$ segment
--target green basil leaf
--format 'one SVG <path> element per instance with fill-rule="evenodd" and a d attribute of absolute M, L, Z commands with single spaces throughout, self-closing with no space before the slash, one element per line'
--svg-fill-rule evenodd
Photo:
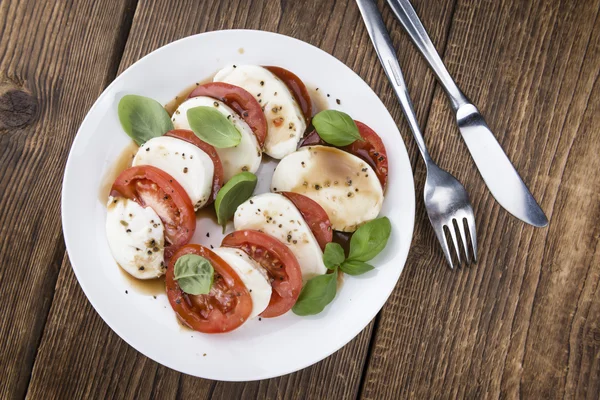
<path fill-rule="evenodd" d="M 118 106 L 118 116 L 121 124 L 126 133 L 139 145 L 140 145 L 153 138 L 158 137 L 173 129 L 173 125 L 169 115 L 160 103 L 150 98 L 136 95 L 125 95 L 120 100 Z"/>
<path fill-rule="evenodd" d="M 217 148 L 227 148 L 237 146 L 241 140 L 241 134 L 229 119 L 228 119 L 220 112 L 213 107 L 209 106 L 201 106 L 188 109 L 187 114 L 189 124 L 192 130 L 199 138 Z"/>
<path fill-rule="evenodd" d="M 346 260 L 341 264 L 340 269 L 345 273 L 349 275 L 354 275 L 352 276 L 360 275 L 374 269 L 372 265 L 361 261 L 351 260 Z"/>
<path fill-rule="evenodd" d="M 206 258 L 193 254 L 187 254 L 178 258 L 174 267 L 174 278 L 178 283 L 181 289 L 186 293 L 193 295 L 208 294 L 213 283 L 214 269 L 210 262 Z"/>
<path fill-rule="evenodd" d="M 326 142 L 335 146 L 345 146 L 350 144 L 357 140 L 363 141 L 357 126 L 352 118 L 348 114 L 334 110 L 325 110 L 316 114 L 312 119 L 312 123 L 320 137 Z"/>
<path fill-rule="evenodd" d="M 335 298 L 337 287 L 337 268 L 333 273 L 317 276 L 307 281 L 303 287 L 297 301 L 291 310 L 296 314 L 302 316 L 318 314 Z"/>
<path fill-rule="evenodd" d="M 224 230 L 227 222 L 234 214 L 238 206 L 247 200 L 252 195 L 257 183 L 257 176 L 249 172 L 242 172 L 232 177 L 218 192 L 215 202 L 215 208 L 219 225 L 223 226 Z"/>
<path fill-rule="evenodd" d="M 372 259 L 384 249 L 391 233 L 391 225 L 388 217 L 383 217 L 371 221 L 359 227 L 352 236 L 350 243 L 349 260 L 361 261 L 365 262 Z"/>
<path fill-rule="evenodd" d="M 344 251 L 341 245 L 337 243 L 331 242 L 327 243 L 323 256 L 323 261 L 326 267 L 333 270 L 336 266 L 340 266 L 345 259 Z"/>

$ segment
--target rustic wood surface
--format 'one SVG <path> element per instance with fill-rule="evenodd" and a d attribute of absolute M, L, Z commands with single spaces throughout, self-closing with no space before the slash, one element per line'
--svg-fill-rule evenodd
<path fill-rule="evenodd" d="M 3 238 L 0 247 L 0 398 L 148 398 L 289 399 L 504 398 L 600 398 L 600 177 L 600 0 L 508 0 L 486 1 L 449 0 L 413 1 L 447 66 L 467 95 L 480 107 L 493 131 L 548 215 L 551 224 L 543 230 L 526 226 L 502 210 L 485 188 L 459 136 L 445 96 L 383 1 L 378 2 L 392 37 L 432 156 L 464 183 L 471 195 L 478 224 L 479 264 L 452 272 L 446 268 L 420 199 L 425 173 L 398 105 L 374 53 L 353 0 L 305 1 L 187 0 L 1 0 L 0 7 L 0 232 Z M 232 28 L 264 29 L 296 37 L 326 50 L 350 66 L 376 91 L 397 121 L 408 149 L 415 174 L 417 205 L 415 232 L 409 257 L 397 287 L 377 318 L 356 338 L 334 355 L 307 369 L 277 379 L 246 383 L 220 383 L 186 376 L 155 363 L 128 346 L 96 314 L 77 283 L 65 252 L 60 223 L 60 185 L 68 151 L 79 125 L 96 98 L 116 75 L 147 53 L 178 38 L 205 31 Z"/>

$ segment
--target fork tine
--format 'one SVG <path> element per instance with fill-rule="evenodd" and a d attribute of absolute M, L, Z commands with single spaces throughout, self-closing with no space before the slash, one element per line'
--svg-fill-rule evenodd
<path fill-rule="evenodd" d="M 467 241 L 467 237 L 465 229 L 465 223 L 469 224 L 466 222 L 466 218 L 462 217 L 464 218 L 457 219 L 456 222 L 457 228 L 462 241 L 465 257 L 467 264 L 471 264 L 471 259 Z"/>
<path fill-rule="evenodd" d="M 453 220 L 450 220 L 447 226 L 451 236 L 453 244 L 456 254 L 458 262 L 458 266 L 462 265 L 461 264 L 461 259 L 459 247 L 456 235 L 456 231 L 453 222 Z"/>
<path fill-rule="evenodd" d="M 442 224 L 438 227 L 434 226 L 434 230 L 438 239 L 439 242 L 442 248 L 447 261 L 448 262 L 451 269 L 454 269 L 454 267 L 449 249 L 448 245 L 447 244 Z"/>
<path fill-rule="evenodd" d="M 477 245 L 476 230 L 474 217 L 471 210 L 470 216 L 469 214 L 465 219 L 466 219 L 469 230 L 472 245 L 473 263 L 477 263 Z"/>

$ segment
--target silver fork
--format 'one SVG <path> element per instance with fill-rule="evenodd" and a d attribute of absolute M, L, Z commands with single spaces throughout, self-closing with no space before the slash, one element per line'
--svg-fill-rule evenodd
<path fill-rule="evenodd" d="M 461 183 L 452 175 L 438 167 L 432 159 L 427 150 L 424 139 L 420 130 L 409 94 L 397 59 L 395 50 L 376 4 L 371 0 L 356 0 L 379 59 L 392 86 L 397 96 L 426 166 L 427 173 L 424 191 L 424 199 L 427 212 L 431 223 L 449 264 L 450 268 L 454 268 L 450 247 L 454 249 L 459 266 L 461 262 L 461 253 L 459 249 L 459 239 L 463 246 L 466 263 L 476 262 L 477 256 L 477 246 L 474 214 L 467 192 Z M 449 235 L 453 244 L 448 244 L 445 229 Z M 469 233 L 471 247 L 466 238 Z"/>

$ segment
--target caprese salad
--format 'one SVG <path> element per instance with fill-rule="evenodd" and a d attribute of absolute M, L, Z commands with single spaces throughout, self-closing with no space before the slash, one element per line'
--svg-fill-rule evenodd
<path fill-rule="evenodd" d="M 293 73 L 280 67 L 249 65 L 230 65 L 218 72 L 210 83 L 197 85 L 171 115 L 158 101 L 138 95 L 126 95 L 119 100 L 118 113 L 122 127 L 139 147 L 128 168 L 121 172 L 113 183 L 107 205 L 106 234 L 113 257 L 124 271 L 139 280 L 164 278 L 169 302 L 182 324 L 200 332 L 219 333 L 235 330 L 250 318 L 273 318 L 291 311 L 300 316 L 320 313 L 336 296 L 339 274 L 359 275 L 375 268 L 369 263 L 385 246 L 392 230 L 389 219 L 379 216 L 383 202 L 388 170 L 386 150 L 380 137 L 366 125 L 337 110 L 321 110 L 313 116 L 311 98 L 303 82 Z M 217 249 L 189 243 L 196 228 L 196 211 L 211 204 L 224 234 L 228 221 L 233 220 L 234 230 L 226 235 Z M 279 161 L 271 179 L 271 192 L 256 194 L 257 172 L 264 154 Z"/>

